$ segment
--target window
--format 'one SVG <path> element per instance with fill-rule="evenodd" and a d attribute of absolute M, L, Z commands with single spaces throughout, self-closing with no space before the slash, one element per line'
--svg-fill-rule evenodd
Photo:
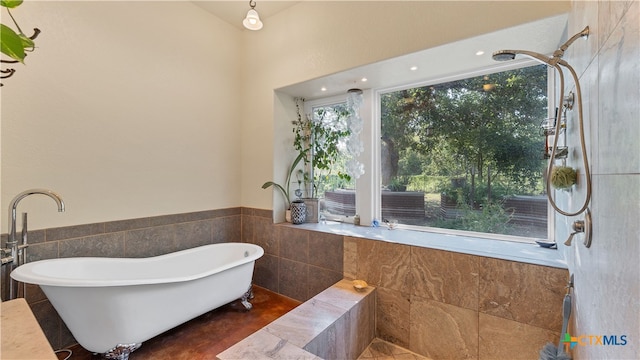
<path fill-rule="evenodd" d="M 545 155 L 549 152 L 540 126 L 549 112 L 547 89 L 547 68 L 543 64 L 512 70 L 397 90 L 380 92 L 379 100 L 380 126 L 380 180 L 382 187 L 380 203 L 382 220 L 395 220 L 409 227 L 420 228 L 429 227 L 547 239 L 548 205 L 544 190 Z"/>
<path fill-rule="evenodd" d="M 313 150 L 312 156 L 314 165 L 312 175 L 307 174 L 305 179 L 308 183 L 310 178 L 314 179 L 308 192 L 313 192 L 313 197 L 319 199 L 319 212 L 322 219 L 342 221 L 355 215 L 355 200 L 356 196 L 355 187 L 355 178 L 348 173 L 347 164 L 352 157 L 348 150 L 348 140 L 351 133 L 349 126 L 349 118 L 350 114 L 345 97 L 339 97 L 305 103 L 304 110 L 306 116 L 311 122 Z"/>

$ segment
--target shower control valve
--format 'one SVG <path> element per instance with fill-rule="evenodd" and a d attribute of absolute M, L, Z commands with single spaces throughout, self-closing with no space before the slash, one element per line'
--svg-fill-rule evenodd
<path fill-rule="evenodd" d="M 585 214 L 585 220 L 578 220 L 574 221 L 572 227 L 574 231 L 570 234 L 568 239 L 563 243 L 568 246 L 571 246 L 572 240 L 575 235 L 579 233 L 584 233 L 585 237 L 583 243 L 588 249 L 591 245 L 592 237 L 592 230 L 591 213 L 587 207 Z"/>

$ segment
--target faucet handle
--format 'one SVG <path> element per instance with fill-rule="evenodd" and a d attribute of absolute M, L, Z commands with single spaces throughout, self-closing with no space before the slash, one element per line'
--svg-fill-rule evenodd
<path fill-rule="evenodd" d="M 27 212 L 23 212 L 22 215 L 22 233 L 21 231 L 22 244 L 25 245 L 27 244 L 28 230 L 28 223 L 27 218 L 28 220 L 28 216 Z"/>

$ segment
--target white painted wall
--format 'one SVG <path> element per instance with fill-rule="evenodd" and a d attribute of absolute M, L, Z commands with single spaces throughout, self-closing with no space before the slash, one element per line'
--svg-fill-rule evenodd
<path fill-rule="evenodd" d="M 283 94 L 274 101 L 274 89 L 390 58 L 486 33 L 569 11 L 569 2 L 446 2 L 442 1 L 328 2 L 311 2 L 299 3 L 264 21 L 264 27 L 260 32 L 244 33 L 243 44 L 245 53 L 243 68 L 245 90 L 244 95 L 242 134 L 243 144 L 241 177 L 243 206 L 271 209 L 273 200 L 281 201 L 272 191 L 262 190 L 260 186 L 265 181 L 273 179 L 280 183 L 284 180 L 291 155 L 286 153 L 284 144 L 291 143 L 290 121 L 296 118 L 281 116 L 292 111 Z"/>
<path fill-rule="evenodd" d="M 7 232 L 7 210 L 9 202 L 17 193 L 30 188 L 45 187 L 60 193 L 68 206 L 65 214 L 57 214 L 53 201 L 42 196 L 32 196 L 21 201 L 18 212 L 29 211 L 31 229 L 43 228 L 240 206 L 240 75 L 238 62 L 242 32 L 189 2 L 109 2 L 27 1 L 14 12 L 23 28 L 39 27 L 43 32 L 37 40 L 38 49 L 27 57 L 26 66 L 17 66 L 16 76 L 5 80 L 1 91 L 2 107 L 2 190 L 2 232 Z"/>
<path fill-rule="evenodd" d="M 274 96 L 274 89 L 320 76 L 568 11 L 568 2 L 301 2 L 264 21 L 266 27 L 258 32 L 240 31 L 189 2 L 144 1 L 138 2 L 100 1 L 96 2 L 34 1 L 25 3 L 15 12 L 24 28 L 39 26 L 43 31 L 38 40 L 38 48 L 1 91 L 2 107 L 1 232 L 6 232 L 6 209 L 12 197 L 27 188 L 44 187 L 61 193 L 67 204 L 67 213 L 58 215 L 49 199 L 33 196 L 22 201 L 18 211 L 29 211 L 31 229 L 63 226 L 236 206 L 272 209 L 273 192 L 259 188 L 266 180 L 282 181 L 291 156 L 286 152 L 290 131 L 287 127 L 295 111 L 286 96 Z"/>

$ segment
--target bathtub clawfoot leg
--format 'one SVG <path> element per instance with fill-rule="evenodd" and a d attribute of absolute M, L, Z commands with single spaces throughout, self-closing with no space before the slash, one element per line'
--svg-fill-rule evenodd
<path fill-rule="evenodd" d="M 252 305 L 249 301 L 249 299 L 253 299 L 254 297 L 252 289 L 252 285 L 250 285 L 249 288 L 246 293 L 242 296 L 241 301 L 242 305 L 244 306 L 246 310 L 250 310 L 252 309 Z"/>
<path fill-rule="evenodd" d="M 138 349 L 142 344 L 140 343 L 133 343 L 131 344 L 119 344 L 105 353 L 103 355 L 105 359 L 124 360 L 129 360 L 129 354 Z"/>

